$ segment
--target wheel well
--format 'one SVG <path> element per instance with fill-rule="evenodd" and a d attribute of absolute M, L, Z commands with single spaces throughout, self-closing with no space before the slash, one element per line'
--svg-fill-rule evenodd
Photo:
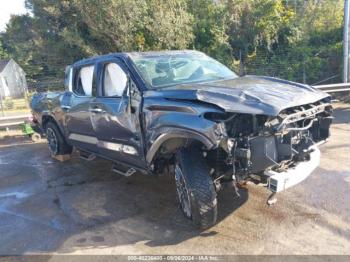
<path fill-rule="evenodd" d="M 162 143 L 156 152 L 155 157 L 159 156 L 160 155 L 174 154 L 179 148 L 185 147 L 189 144 L 189 140 L 185 138 L 170 138 Z"/>
<path fill-rule="evenodd" d="M 46 127 L 48 123 L 52 123 L 57 127 L 58 131 L 62 136 L 64 141 L 67 143 L 66 137 L 64 135 L 64 130 L 61 129 L 61 127 L 55 119 L 55 118 L 49 115 L 46 115 L 42 117 L 42 128 L 45 133 L 46 131 Z"/>
<path fill-rule="evenodd" d="M 177 152 L 182 148 L 191 146 L 195 145 L 199 148 L 206 148 L 206 145 L 200 141 L 196 139 L 190 138 L 176 137 L 178 138 L 171 138 L 163 142 L 159 147 L 152 159 L 153 166 L 155 173 L 164 174 L 170 172 L 169 165 L 174 165 L 174 157 Z"/>
<path fill-rule="evenodd" d="M 198 143 L 208 150 L 214 148 L 215 148 L 215 144 L 205 136 L 199 133 L 192 131 L 180 129 L 173 129 L 171 133 L 162 132 L 154 141 L 148 150 L 146 157 L 146 161 L 150 164 L 160 155 L 168 154 L 172 154 L 176 152 L 180 148 L 194 143 Z"/>
<path fill-rule="evenodd" d="M 46 130 L 46 127 L 49 122 L 55 123 L 56 125 L 56 122 L 54 118 L 52 116 L 48 115 L 44 115 L 42 118 L 42 126 L 43 130 Z"/>
<path fill-rule="evenodd" d="M 196 139 L 190 138 L 185 138 L 180 137 L 176 138 L 171 138 L 163 142 L 157 151 L 156 155 L 159 154 L 166 154 L 168 153 L 173 154 L 177 152 L 180 148 L 187 147 L 191 145 L 196 144 L 200 147 L 206 147 L 202 142 Z"/>
<path fill-rule="evenodd" d="M 59 131 L 62 133 L 62 131 L 59 126 L 57 122 L 54 118 L 55 117 L 53 117 L 49 115 L 46 115 L 42 117 L 42 127 L 44 131 L 46 131 L 46 127 L 48 123 L 52 123 L 56 125 Z"/>

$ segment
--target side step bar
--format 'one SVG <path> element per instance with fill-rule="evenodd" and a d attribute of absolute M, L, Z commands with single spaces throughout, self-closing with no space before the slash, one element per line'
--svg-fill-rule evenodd
<path fill-rule="evenodd" d="M 89 161 L 91 161 L 95 159 L 96 157 L 96 155 L 95 154 L 82 151 L 79 151 L 79 157 L 84 160 Z"/>
<path fill-rule="evenodd" d="M 125 172 L 124 172 L 119 169 L 117 164 L 113 164 L 112 167 L 112 169 L 111 170 L 116 173 L 120 175 L 122 175 L 126 177 L 129 177 L 135 173 L 136 173 L 136 170 L 134 168 L 130 168 Z"/>
<path fill-rule="evenodd" d="M 147 172 L 141 169 L 136 169 L 123 164 L 115 163 L 112 166 L 111 171 L 112 171 L 120 175 L 127 177 L 129 177 L 137 172 L 137 170 L 142 173 L 147 174 L 149 174 Z M 78 148 L 79 156 L 80 158 L 87 161 L 91 161 L 95 159 L 97 156 L 93 153 L 87 152 L 83 150 L 79 150 Z"/>

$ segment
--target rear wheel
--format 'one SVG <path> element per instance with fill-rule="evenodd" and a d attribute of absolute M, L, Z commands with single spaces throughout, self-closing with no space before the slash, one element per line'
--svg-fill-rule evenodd
<path fill-rule="evenodd" d="M 71 154 L 72 150 L 71 146 L 67 144 L 63 136 L 59 130 L 56 124 L 49 122 L 46 126 L 46 136 L 48 141 L 49 147 L 49 149 L 52 155 L 57 156 L 55 155 L 60 155 Z"/>
<path fill-rule="evenodd" d="M 191 220 L 195 226 L 205 229 L 215 225 L 217 218 L 217 203 L 216 192 L 211 178 L 209 175 L 209 171 L 202 153 L 197 147 L 191 147 L 187 148 L 184 148 L 179 151 L 176 156 L 175 171 L 175 177 L 177 193 L 181 208 L 182 211 L 185 217 Z"/>

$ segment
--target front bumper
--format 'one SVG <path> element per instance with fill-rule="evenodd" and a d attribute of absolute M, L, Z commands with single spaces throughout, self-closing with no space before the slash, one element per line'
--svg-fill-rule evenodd
<path fill-rule="evenodd" d="M 301 182 L 307 178 L 317 167 L 320 163 L 320 155 L 321 157 L 320 151 L 317 146 L 312 146 L 313 151 L 310 154 L 310 161 L 300 162 L 292 168 L 290 168 L 286 171 L 282 172 L 278 172 L 270 170 L 263 171 L 268 178 L 268 186 L 267 186 L 269 190 L 275 193 L 285 190 Z"/>

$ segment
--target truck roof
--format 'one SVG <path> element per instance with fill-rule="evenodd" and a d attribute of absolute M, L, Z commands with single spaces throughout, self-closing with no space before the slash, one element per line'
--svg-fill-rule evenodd
<path fill-rule="evenodd" d="M 160 51 L 156 51 L 136 52 L 119 52 L 102 55 L 94 56 L 93 57 L 80 60 L 74 63 L 72 66 L 78 66 L 95 62 L 96 61 L 102 59 L 106 59 L 116 57 L 122 58 L 133 57 L 133 58 L 140 57 L 164 56 L 174 54 L 188 54 L 201 53 L 201 52 L 193 50 L 164 50 Z"/>

